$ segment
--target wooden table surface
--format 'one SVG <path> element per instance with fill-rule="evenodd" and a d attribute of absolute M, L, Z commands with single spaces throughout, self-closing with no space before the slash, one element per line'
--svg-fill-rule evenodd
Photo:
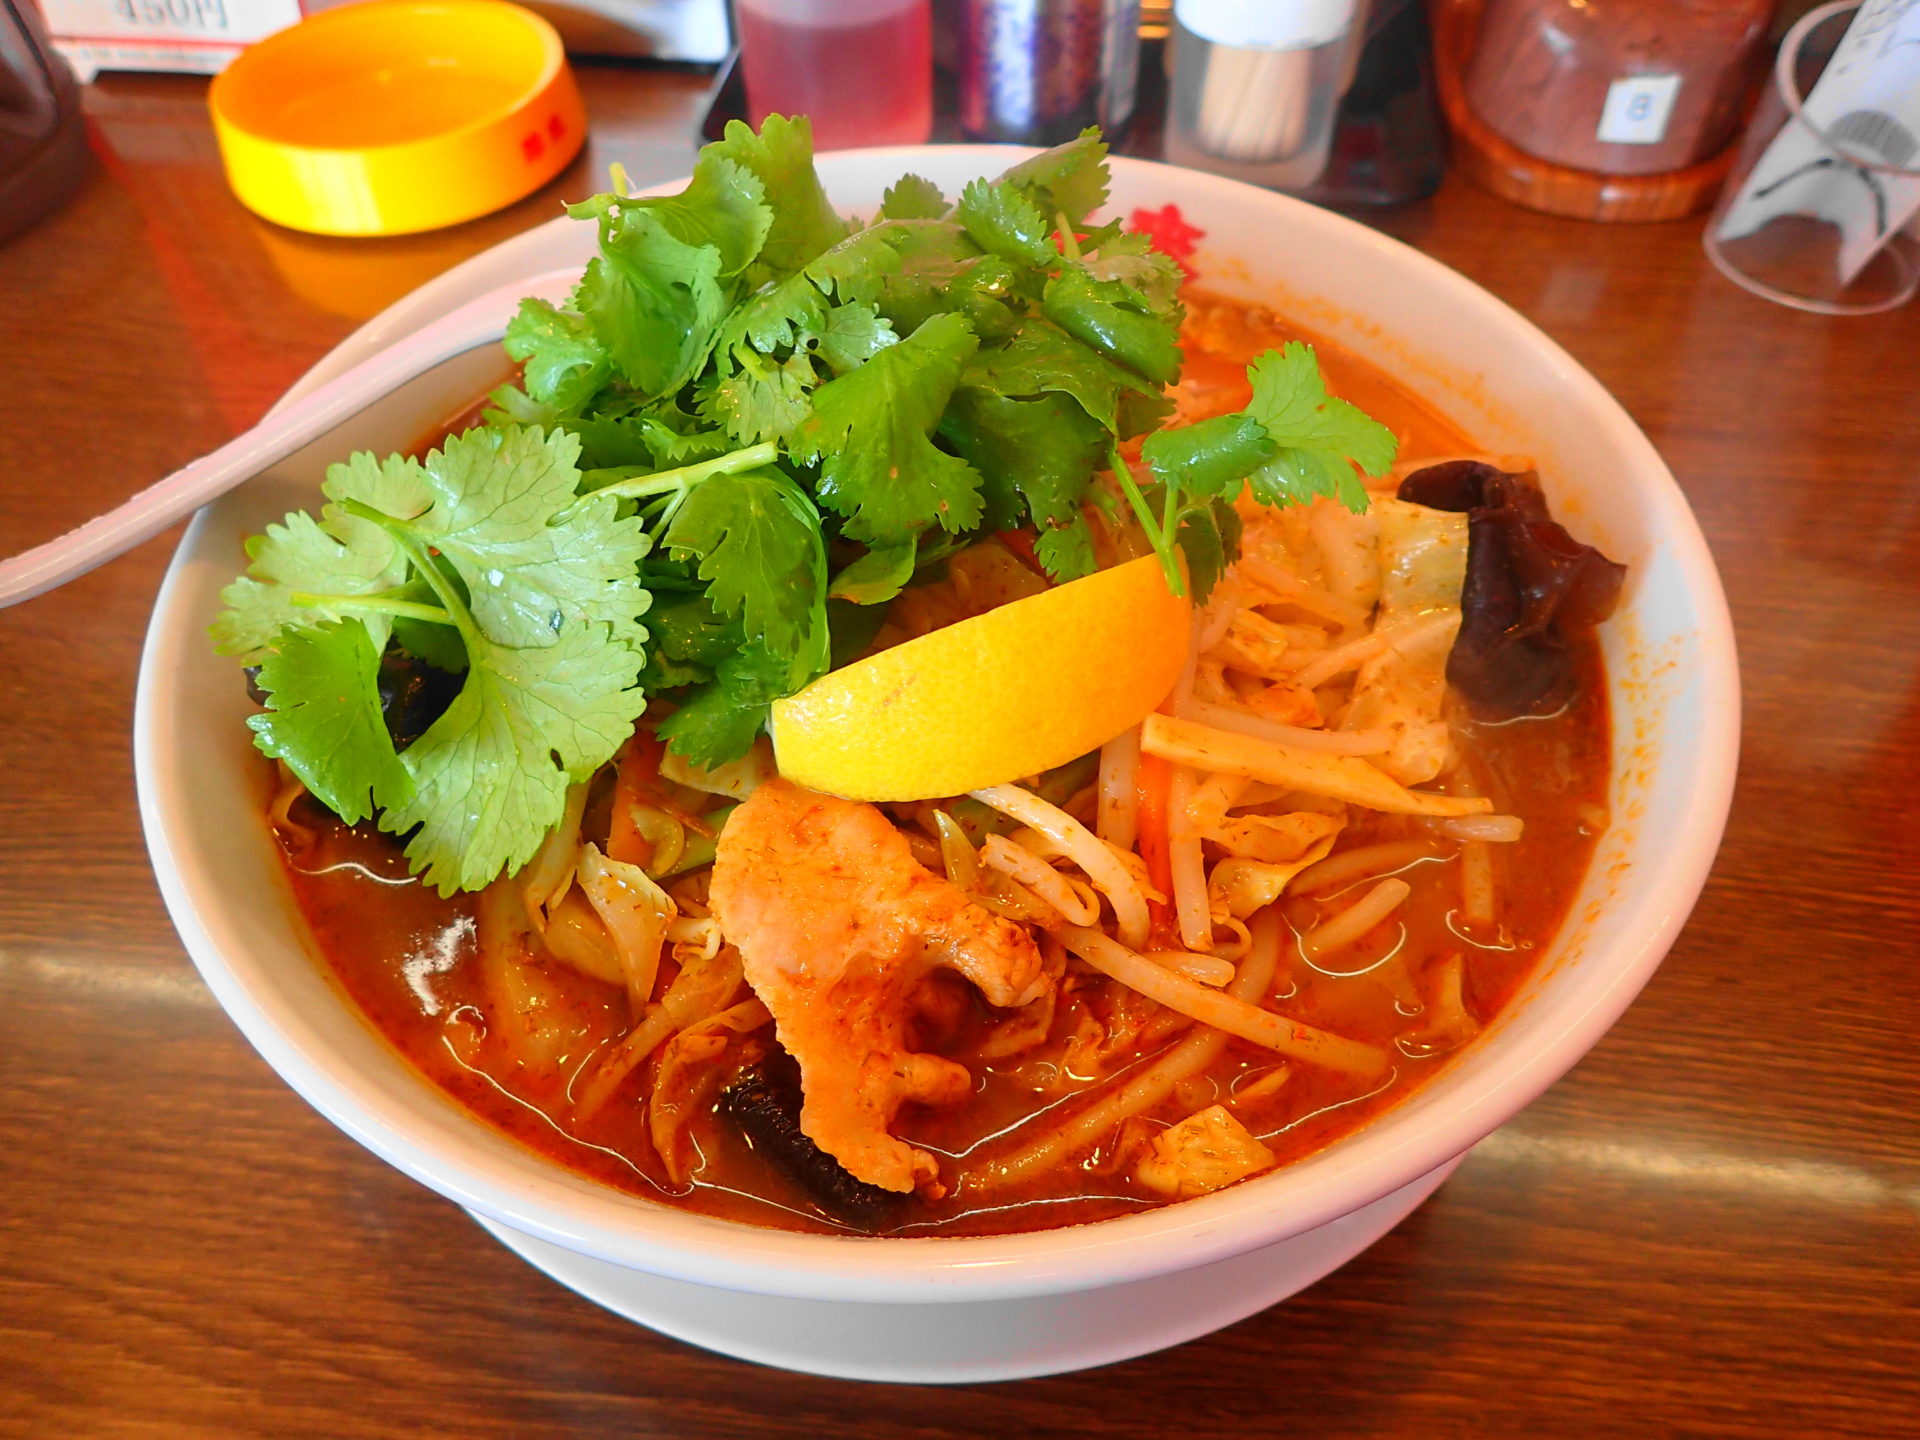
<path fill-rule="evenodd" d="M 760 1369 L 688 1348 L 600 1312 L 511 1257 L 454 1207 L 378 1161 L 305 1107 L 246 1046 L 195 975 L 162 909 L 136 822 L 129 725 L 141 631 L 174 536 L 0 618 L 0 1435 L 11 1437 L 765 1435 L 1890 1436 L 1920 1434 L 1920 461 L 1920 308 L 1863 320 L 1804 316 L 1743 295 L 1707 266 L 1695 221 L 1609 228 L 1535 216 L 1455 183 L 1384 224 L 1536 319 L 1619 396 L 1670 462 L 1705 527 L 1730 593 L 1744 663 L 1747 731 L 1727 843 L 1690 925 L 1644 996 L 1577 1071 L 1475 1151 L 1426 1207 L 1369 1252 L 1290 1302 L 1179 1350 L 1080 1376 L 951 1390 L 852 1385 Z M 643 184 L 686 172 L 703 80 L 655 71 L 587 70 L 592 150 L 553 186 L 507 212 L 438 235 L 368 243 L 302 237 L 253 220 L 225 191 L 195 79 L 118 77 L 89 92 L 100 164 L 76 204 L 0 251 L 0 537 L 7 552 L 47 538 L 227 438 L 362 319 L 451 264 L 547 217 L 620 159 Z"/>

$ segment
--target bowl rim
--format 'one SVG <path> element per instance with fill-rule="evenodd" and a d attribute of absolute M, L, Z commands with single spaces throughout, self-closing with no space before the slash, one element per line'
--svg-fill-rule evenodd
<path fill-rule="evenodd" d="M 171 653 L 201 637 L 204 618 L 183 609 L 194 553 L 207 536 L 211 512 L 202 511 L 184 537 L 161 587 L 143 651 L 135 713 L 135 761 L 141 813 L 160 888 L 188 951 L 222 1007 L 284 1080 L 352 1138 L 442 1195 L 518 1230 L 613 1263 L 724 1288 L 812 1299 L 902 1302 L 995 1300 L 1096 1288 L 1224 1260 L 1322 1226 L 1446 1163 L 1507 1121 L 1575 1064 L 1626 1009 L 1675 940 L 1705 882 L 1730 806 L 1738 749 L 1740 696 L 1732 628 L 1719 578 L 1696 520 L 1652 443 L 1599 381 L 1526 318 L 1464 276 L 1401 242 L 1332 212 L 1224 178 L 1117 156 L 1114 169 L 1174 174 L 1179 186 L 1273 209 L 1278 222 L 1331 236 L 1354 251 L 1357 264 L 1379 256 L 1477 308 L 1572 390 L 1567 401 L 1597 413 L 1633 458 L 1643 505 L 1672 556 L 1695 614 L 1704 743 L 1677 826 L 1663 836 L 1669 854 L 1633 900 L 1631 935 L 1609 950 L 1610 973 L 1526 1052 L 1450 1097 L 1445 1123 L 1395 1127 L 1400 1105 L 1313 1157 L 1213 1195 L 1089 1224 L 993 1237 L 868 1237 L 798 1234 L 692 1215 L 605 1187 L 597 1203 L 556 1179 L 571 1172 L 527 1150 L 533 1171 L 508 1175 L 475 1146 L 446 1146 L 425 1135 L 418 1109 L 368 1096 L 336 1065 L 301 1016 L 273 1013 L 234 972 L 199 908 L 199 898 L 221 893 L 175 846 L 169 813 L 182 801 L 183 783 L 165 767 L 165 711 L 173 699 Z M 571 223 L 562 217 L 470 259 L 375 316 L 314 366 L 287 398 L 320 381 L 364 347 L 383 345 L 514 250 Z M 890 167 L 893 176 L 935 157 L 943 174 L 968 165 L 985 174 L 1033 151 L 1001 146 L 914 146 L 824 154 L 818 160 L 830 194 L 860 171 Z"/>

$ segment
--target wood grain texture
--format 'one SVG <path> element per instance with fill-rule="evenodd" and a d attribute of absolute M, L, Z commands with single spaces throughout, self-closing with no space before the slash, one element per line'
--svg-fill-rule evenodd
<path fill-rule="evenodd" d="M 303 1105 L 250 1051 L 196 979 L 161 910 L 139 834 L 128 726 L 141 632 L 171 538 L 0 619 L 0 1437 L 176 1437 L 915 1436 L 1902 1436 L 1920 1415 L 1920 900 L 1920 465 L 1920 310 L 1836 321 L 1769 306 L 1719 279 L 1699 252 L 1697 222 L 1607 228 L 1532 214 L 1452 180 L 1434 200 L 1385 224 L 1536 319 L 1616 392 L 1672 463 L 1712 542 L 1732 598 L 1748 689 L 1743 772 L 1726 846 L 1694 918 L 1646 994 L 1582 1066 L 1468 1159 L 1430 1203 L 1367 1254 L 1290 1302 L 1180 1350 L 1086 1375 L 951 1391 L 850 1385 L 760 1370 L 687 1348 L 601 1313 L 501 1251 L 455 1209 L 365 1153 Z M 367 314 L 444 267 L 555 212 L 617 157 L 644 183 L 686 170 L 702 81 L 669 74 L 586 70 L 594 147 L 556 184 L 506 213 L 438 235 L 379 242 L 325 241 L 274 231 L 240 211 L 221 184 L 196 80 L 112 78 L 89 93 L 102 164 L 72 208 L 0 252 L 0 536 L 9 550 L 52 536 L 249 423 L 287 383 Z"/>

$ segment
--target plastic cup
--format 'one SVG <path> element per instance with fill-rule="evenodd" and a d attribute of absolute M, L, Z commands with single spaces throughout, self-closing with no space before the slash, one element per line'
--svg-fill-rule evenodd
<path fill-rule="evenodd" d="M 1856 110 L 1825 129 L 1806 113 L 1805 103 L 1860 8 L 1856 0 L 1837 0 L 1807 13 L 1785 37 L 1736 163 L 1702 238 L 1707 255 L 1722 274 L 1752 293 L 1787 306 L 1825 314 L 1866 314 L 1894 308 L 1910 298 L 1920 283 L 1920 242 L 1913 223 L 1903 225 L 1899 201 L 1909 185 L 1920 184 L 1912 135 L 1883 115 L 1864 121 Z M 1831 216 L 1837 204 L 1848 207 L 1879 245 L 1855 274 L 1844 267 L 1843 229 Z M 1791 164 L 1767 160 L 1777 139 L 1792 145 Z M 1771 218 L 1749 230 L 1748 207 L 1764 204 Z M 1748 183 L 1763 162 L 1777 170 L 1756 187 Z"/>

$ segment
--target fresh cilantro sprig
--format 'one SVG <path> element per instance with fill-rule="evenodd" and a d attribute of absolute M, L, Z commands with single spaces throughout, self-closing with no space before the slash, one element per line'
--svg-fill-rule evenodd
<path fill-rule="evenodd" d="M 619 517 L 616 498 L 579 497 L 578 440 L 567 433 L 511 426 L 455 435 L 423 460 L 360 454 L 330 468 L 322 488 L 329 502 L 318 519 L 297 513 L 250 544 L 250 572 L 222 592 L 227 609 L 213 627 L 217 648 L 257 665 L 268 709 L 251 720 L 259 749 L 286 762 L 316 796 L 349 821 L 379 810 L 382 828 L 407 838 L 408 859 L 443 893 L 478 887 L 529 858 L 560 815 L 567 784 L 591 775 L 629 735 L 645 701 L 635 684 L 646 634 L 639 619 L 650 603 L 637 570 L 651 543 L 637 519 Z M 464 662 L 464 680 L 450 707 L 405 752 L 397 752 L 382 717 L 377 682 L 379 662 L 395 623 L 450 630 Z"/>
<path fill-rule="evenodd" d="M 746 634 L 758 637 L 774 655 L 796 655 L 809 647 L 824 601 L 826 559 L 819 522 L 809 498 L 788 478 L 771 467 L 719 476 L 691 491 L 665 531 L 665 545 L 671 554 L 694 559 L 713 612 L 724 619 L 738 616 Z"/>
<path fill-rule="evenodd" d="M 1312 347 L 1295 341 L 1258 358 L 1248 370 L 1254 393 L 1245 413 L 1262 424 L 1278 448 L 1278 454 L 1249 477 L 1256 497 L 1269 505 L 1288 505 L 1327 495 L 1356 512 L 1366 509 L 1366 494 L 1353 469 L 1354 465 L 1373 479 L 1385 474 L 1394 461 L 1398 442 L 1391 431 L 1349 402 L 1328 395 Z"/>
<path fill-rule="evenodd" d="M 1357 512 L 1366 509 L 1367 495 L 1355 467 L 1371 478 L 1386 474 L 1398 445 L 1392 431 L 1347 402 L 1328 395 L 1313 348 L 1299 341 L 1262 354 L 1248 369 L 1253 395 L 1245 410 L 1149 435 L 1140 452 L 1152 478 L 1144 489 L 1117 448 L 1112 453 L 1113 473 L 1137 520 L 1161 560 L 1170 588 L 1185 592 L 1175 549 L 1185 552 L 1196 595 L 1202 600 L 1237 552 L 1237 524 L 1229 503 L 1246 483 L 1262 503 L 1287 506 L 1327 495 Z"/>
<path fill-rule="evenodd" d="M 842 534 L 869 547 L 902 544 L 935 526 L 954 534 L 975 529 L 981 517 L 980 476 L 966 461 L 939 448 L 931 439 L 964 367 L 978 347 L 978 340 L 964 316 L 947 313 L 929 320 L 902 342 L 876 354 L 867 364 L 821 388 L 813 397 L 813 413 L 794 440 L 795 458 L 821 467 L 816 493 L 820 503 L 843 518 Z"/>

